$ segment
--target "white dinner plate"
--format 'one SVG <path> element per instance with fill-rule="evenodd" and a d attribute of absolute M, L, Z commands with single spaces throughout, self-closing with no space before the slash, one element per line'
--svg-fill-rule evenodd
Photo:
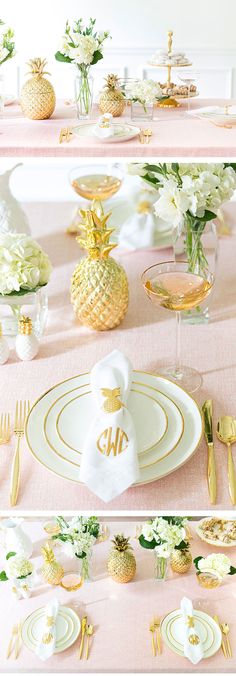
<path fill-rule="evenodd" d="M 179 386 L 164 378 L 147 373 L 134 371 L 129 405 L 136 424 L 138 443 L 140 471 L 139 485 L 154 481 L 172 472 L 187 461 L 198 447 L 202 434 L 202 417 L 196 402 Z M 30 451 L 37 460 L 55 474 L 79 483 L 79 466 L 84 440 L 92 418 L 90 408 L 94 407 L 90 391 L 90 374 L 82 374 L 57 384 L 37 400 L 30 411 L 26 424 L 26 437 Z M 163 410 L 168 423 L 165 429 Z M 159 429 L 159 421 L 163 427 Z"/>
<path fill-rule="evenodd" d="M 60 606 L 56 620 L 56 641 L 54 653 L 59 653 L 69 648 L 77 639 L 79 635 L 81 626 L 80 620 L 76 613 L 71 608 L 64 606 Z M 27 648 L 35 652 L 36 649 L 42 634 L 45 611 L 45 606 L 32 612 L 25 620 L 22 626 L 22 640 Z"/>
<path fill-rule="evenodd" d="M 193 111 L 188 111 L 188 114 L 210 121 L 219 125 L 228 125 L 232 126 L 236 125 L 236 106 L 228 106 L 228 112 L 226 112 L 227 104 L 221 107 L 214 106 L 216 107 L 210 106 L 206 107 L 192 110 Z"/>
<path fill-rule="evenodd" d="M 202 525 L 208 521 L 209 521 L 211 517 L 207 517 L 205 518 L 200 520 L 197 525 L 196 529 L 196 533 L 201 540 L 212 546 L 218 547 L 221 548 L 229 548 L 236 547 L 236 540 L 232 540 L 230 543 L 219 541 L 221 540 L 214 539 L 214 537 L 210 538 L 206 538 L 203 531 L 202 530 Z M 236 520 L 230 519 L 222 519 L 222 521 L 229 522 L 229 523 Z M 216 521 L 218 520 L 218 517 L 215 517 Z"/>
<path fill-rule="evenodd" d="M 202 643 L 203 653 L 203 658 L 209 658 L 217 652 L 221 646 L 221 642 L 222 638 L 220 629 L 212 617 L 202 611 L 194 610 L 194 630 L 199 637 Z M 184 657 L 183 634 L 183 617 L 180 609 L 171 612 L 162 620 L 160 629 L 162 637 L 166 645 L 175 653 Z"/>
<path fill-rule="evenodd" d="M 90 122 L 81 124 L 73 128 L 73 132 L 77 135 L 81 137 L 91 137 L 96 140 L 103 143 L 108 143 L 125 142 L 130 140 L 136 137 L 140 132 L 140 128 L 132 124 L 126 123 L 114 123 L 114 135 L 107 138 L 99 138 L 93 133 L 95 128 L 95 123 Z"/>

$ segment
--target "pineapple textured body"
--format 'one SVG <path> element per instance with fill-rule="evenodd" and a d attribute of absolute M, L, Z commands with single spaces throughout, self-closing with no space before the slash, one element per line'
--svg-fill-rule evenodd
<path fill-rule="evenodd" d="M 125 271 L 109 254 L 116 244 L 109 243 L 109 238 L 112 231 L 106 228 L 107 215 L 101 220 L 94 211 L 89 212 L 82 212 L 87 224 L 81 226 L 85 233 L 84 238 L 79 237 L 78 241 L 88 252 L 88 257 L 81 260 L 74 271 L 71 282 L 71 301 L 73 305 L 76 318 L 84 325 L 98 331 L 108 330 L 117 327 L 123 319 L 127 310 L 129 297 L 127 277 Z"/>
<path fill-rule="evenodd" d="M 129 543 L 129 538 L 125 538 L 122 534 L 120 536 L 119 534 L 114 537 L 113 543 L 114 547 L 111 551 L 108 557 L 107 563 L 107 567 L 108 573 L 112 578 L 115 581 L 119 583 L 126 583 L 132 580 L 135 574 L 136 570 L 136 561 L 131 547 Z"/>
<path fill-rule="evenodd" d="M 171 567 L 173 571 L 179 574 L 183 574 L 187 572 L 190 568 L 192 564 L 192 556 L 189 548 L 181 550 L 176 550 L 172 553 L 171 558 Z"/>
<path fill-rule="evenodd" d="M 29 62 L 32 74 L 32 76 L 23 86 L 20 96 L 20 102 L 23 114 L 30 119 L 41 120 L 50 118 L 55 108 L 56 100 L 54 89 L 51 83 L 47 79 L 43 77 L 44 73 L 44 69 L 46 62 L 40 59 L 36 59 Z"/>
<path fill-rule="evenodd" d="M 52 549 L 48 543 L 42 548 L 42 552 L 44 559 L 44 563 L 41 570 L 42 576 L 47 583 L 53 585 L 58 585 L 60 582 L 64 574 L 64 570 L 62 566 L 56 561 L 54 553 Z"/>
<path fill-rule="evenodd" d="M 100 96 L 99 103 L 99 109 L 102 114 L 109 113 L 116 117 L 121 116 L 124 110 L 126 103 L 125 98 L 119 86 L 119 80 L 116 75 L 111 74 L 107 76 L 106 81 L 105 87 Z"/>

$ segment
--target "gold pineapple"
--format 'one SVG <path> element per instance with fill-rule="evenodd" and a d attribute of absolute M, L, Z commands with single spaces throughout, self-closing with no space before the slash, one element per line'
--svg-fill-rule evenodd
<path fill-rule="evenodd" d="M 44 558 L 44 563 L 42 567 L 41 572 L 43 577 L 46 582 L 52 585 L 58 585 L 60 582 L 64 574 L 64 570 L 62 566 L 56 561 L 54 553 L 48 542 L 47 544 L 41 548 L 42 553 Z"/>
<path fill-rule="evenodd" d="M 24 85 L 21 91 L 20 98 L 20 104 L 24 115 L 30 119 L 41 120 L 50 118 L 55 108 L 56 100 L 54 89 L 51 83 L 43 76 L 49 73 L 45 69 L 47 61 L 40 58 L 36 58 L 29 61 L 28 63 L 32 76 Z"/>
<path fill-rule="evenodd" d="M 83 221 L 79 227 L 83 234 L 77 240 L 81 246 L 88 252 L 88 257 L 82 259 L 76 267 L 71 280 L 71 301 L 73 305 L 76 318 L 85 326 L 99 331 L 112 329 L 120 324 L 127 311 L 129 298 L 127 277 L 124 269 L 109 255 L 113 248 L 118 245 L 109 242 L 113 229 L 107 229 L 107 221 L 110 214 L 98 216 L 96 211 L 80 211 Z"/>
<path fill-rule="evenodd" d="M 101 94 L 99 101 L 99 109 L 102 114 L 109 113 L 116 117 L 121 116 L 124 110 L 126 103 L 125 98 L 119 86 L 119 79 L 115 74 L 110 74 L 105 78 L 106 84 Z"/>
<path fill-rule="evenodd" d="M 135 574 L 136 570 L 136 561 L 133 553 L 132 548 L 129 543 L 130 538 L 125 538 L 123 534 L 117 534 L 112 541 L 114 546 L 111 551 L 108 557 L 107 564 L 107 569 L 110 576 L 117 582 L 122 583 L 126 583 L 132 580 Z"/>
<path fill-rule="evenodd" d="M 171 556 L 170 564 L 173 571 L 179 574 L 183 574 L 187 572 L 190 568 L 192 564 L 192 557 L 191 552 L 189 546 L 181 550 L 175 549 Z"/>

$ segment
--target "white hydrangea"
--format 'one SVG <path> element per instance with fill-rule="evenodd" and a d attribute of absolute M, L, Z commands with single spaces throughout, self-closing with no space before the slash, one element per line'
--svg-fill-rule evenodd
<path fill-rule="evenodd" d="M 77 39 L 77 43 L 75 47 L 70 47 L 69 52 L 69 56 L 73 62 L 77 65 L 83 65 L 81 64 L 89 65 L 93 62 L 94 53 L 99 45 L 93 36 L 87 36 L 75 34 L 75 36 Z"/>
<path fill-rule="evenodd" d="M 32 574 L 34 569 L 32 562 L 21 555 L 16 555 L 10 557 L 7 561 L 5 566 L 6 574 L 9 579 L 13 579 Z"/>
<path fill-rule="evenodd" d="M 0 234 L 0 294 L 4 295 L 20 291 L 20 289 L 31 290 L 48 283 L 52 268 L 48 255 L 44 252 L 39 244 L 30 237 L 24 234 L 12 233 Z"/>
<path fill-rule="evenodd" d="M 160 557 L 165 558 L 169 558 L 172 552 L 172 548 L 166 543 L 162 543 L 164 544 L 157 545 L 155 549 L 156 554 Z"/>
<path fill-rule="evenodd" d="M 154 104 L 155 101 L 163 97 L 162 90 L 159 84 L 152 80 L 139 80 L 134 83 L 126 86 L 126 92 L 128 97 L 134 101 L 138 101 L 145 106 Z"/>
<path fill-rule="evenodd" d="M 156 541 L 157 545 L 155 549 L 160 556 L 169 556 L 176 546 L 178 546 L 182 540 L 184 540 L 186 536 L 186 532 L 183 525 L 178 525 L 169 523 L 162 517 L 156 517 L 153 521 L 149 523 L 145 523 L 142 528 L 142 534 L 147 542 Z"/>
<path fill-rule="evenodd" d="M 171 165 L 167 165 L 168 172 L 167 177 L 160 176 L 161 183 L 158 192 L 158 198 L 154 206 L 154 209 L 157 216 L 180 230 L 182 226 L 187 212 L 196 217 L 203 217 L 206 209 L 216 213 L 221 205 L 232 197 L 236 186 L 236 173 L 232 167 L 226 167 L 222 164 L 179 164 L 179 173 L 180 181 L 173 173 Z"/>
<path fill-rule="evenodd" d="M 231 565 L 230 560 L 226 555 L 219 553 L 215 553 L 209 555 L 205 558 L 200 559 L 198 563 L 198 567 L 201 572 L 211 572 L 217 575 L 222 578 L 228 574 L 229 574 Z"/>

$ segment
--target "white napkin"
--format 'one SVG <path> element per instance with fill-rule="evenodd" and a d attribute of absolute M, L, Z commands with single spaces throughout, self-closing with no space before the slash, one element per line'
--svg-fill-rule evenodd
<path fill-rule="evenodd" d="M 114 125 L 112 124 L 113 118 L 112 114 L 108 113 L 107 113 L 99 117 L 99 118 L 93 130 L 93 134 L 99 138 L 101 139 L 106 138 L 107 138 L 114 135 Z"/>
<path fill-rule="evenodd" d="M 135 211 L 121 226 L 119 234 L 119 245 L 127 249 L 134 250 L 154 247 L 156 243 L 159 234 L 171 229 L 171 224 L 163 221 L 155 215 L 153 205 L 157 199 L 156 192 L 142 190 L 139 195 L 135 205 Z"/>
<path fill-rule="evenodd" d="M 190 599 L 183 597 L 180 606 L 183 617 L 183 633 L 184 653 L 185 657 L 189 659 L 193 664 L 197 664 L 203 657 L 203 647 L 201 641 L 197 642 L 198 639 L 200 639 L 194 625 L 194 612 L 192 603 Z M 196 643 L 194 643 L 194 638 L 192 640 L 191 637 L 195 637 Z"/>
<path fill-rule="evenodd" d="M 55 598 L 45 607 L 45 611 L 43 619 L 42 631 L 35 653 L 43 662 L 53 655 L 55 647 L 56 641 L 56 620 L 59 608 L 59 601 Z"/>
<path fill-rule="evenodd" d="M 128 358 L 118 350 L 114 350 L 110 354 L 95 365 L 91 372 L 91 389 L 97 404 L 97 415 L 85 441 L 85 446 L 81 461 L 80 478 L 89 488 L 105 502 L 108 502 L 124 491 L 139 478 L 139 467 L 138 463 L 136 435 L 132 418 L 126 406 L 132 379 L 132 367 Z"/>

